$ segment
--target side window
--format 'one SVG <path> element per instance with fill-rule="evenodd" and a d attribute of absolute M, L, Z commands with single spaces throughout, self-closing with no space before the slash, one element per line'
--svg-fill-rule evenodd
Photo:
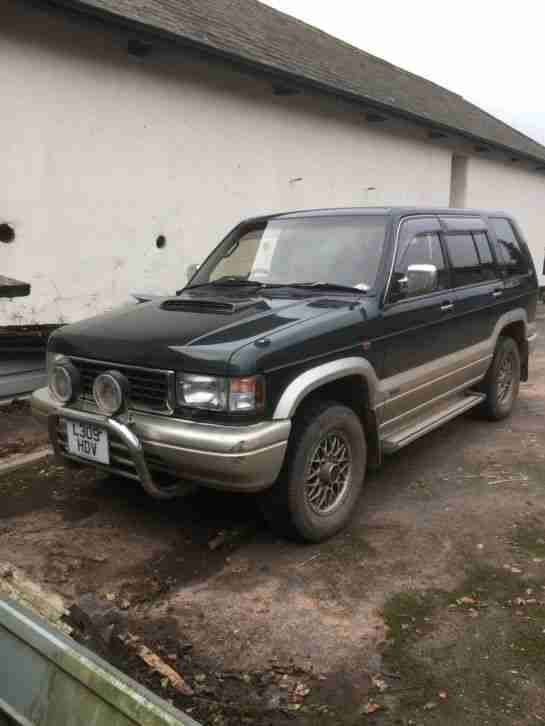
<path fill-rule="evenodd" d="M 477 250 L 481 265 L 481 270 L 485 280 L 495 280 L 498 276 L 495 263 L 492 254 L 489 241 L 486 233 L 474 233 L 473 236 Z"/>
<path fill-rule="evenodd" d="M 489 220 L 497 236 L 496 252 L 504 275 L 508 276 L 524 274 L 528 271 L 528 266 L 523 252 L 510 223 L 507 219 L 501 218 L 493 218 Z"/>
<path fill-rule="evenodd" d="M 403 297 L 413 297 L 438 290 L 448 288 L 448 274 L 443 255 L 438 233 L 417 233 L 413 235 L 409 234 L 401 240 L 394 270 L 395 279 L 399 280 L 407 278 L 409 267 L 416 265 L 434 265 L 437 270 L 437 276 L 433 288 L 421 289 L 414 287 Z"/>
<path fill-rule="evenodd" d="M 446 235 L 445 238 L 454 273 L 454 283 L 455 287 L 461 287 L 466 285 L 475 284 L 483 281 L 480 263 L 473 237 L 470 233 L 462 234 Z"/>

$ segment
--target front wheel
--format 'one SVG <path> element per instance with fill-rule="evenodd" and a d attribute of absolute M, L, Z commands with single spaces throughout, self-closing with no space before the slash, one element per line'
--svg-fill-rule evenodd
<path fill-rule="evenodd" d="M 360 420 L 353 410 L 337 403 L 314 401 L 303 408 L 296 418 L 283 469 L 279 479 L 271 489 L 261 495 L 261 508 L 264 515 L 273 528 L 284 536 L 310 542 L 319 542 L 329 538 L 342 529 L 353 512 L 363 485 L 366 468 L 366 440 Z"/>
<path fill-rule="evenodd" d="M 509 337 L 501 337 L 498 342 L 492 363 L 485 379 L 482 389 L 486 396 L 483 406 L 485 413 L 489 419 L 499 421 L 509 416 L 517 399 L 520 385 L 521 367 L 519 348 L 515 340 Z"/>

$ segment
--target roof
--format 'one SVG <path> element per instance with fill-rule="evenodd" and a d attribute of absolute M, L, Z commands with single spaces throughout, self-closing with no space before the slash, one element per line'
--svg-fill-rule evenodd
<path fill-rule="evenodd" d="M 446 131 L 461 133 L 477 143 L 490 145 L 539 162 L 545 161 L 545 147 L 484 111 L 453 92 L 376 57 L 303 22 L 254 0 L 49 0 L 54 4 L 79 10 L 135 27 L 205 50 L 277 75 L 300 85 L 322 89 Z"/>
<path fill-rule="evenodd" d="M 510 218 L 510 215 L 498 210 L 480 210 L 468 208 L 398 206 L 380 207 L 368 207 L 327 208 L 300 210 L 273 214 L 247 219 L 244 223 L 262 222 L 274 220 L 308 218 L 355 216 L 391 216 L 396 217 L 418 215 L 424 214 L 428 215 L 472 217 L 476 216 L 493 217 L 500 216 Z"/>

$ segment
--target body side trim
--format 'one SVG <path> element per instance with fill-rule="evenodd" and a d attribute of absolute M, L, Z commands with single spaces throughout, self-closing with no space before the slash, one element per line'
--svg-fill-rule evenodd
<path fill-rule="evenodd" d="M 480 360 L 492 356 L 501 332 L 506 326 L 514 322 L 523 322 L 526 330 L 528 329 L 527 314 L 523 308 L 517 308 L 500 316 L 496 322 L 492 335 L 481 342 L 469 347 L 385 379 L 380 382 L 379 387 L 380 393 L 379 400 L 385 402 L 396 399 L 427 385 L 431 385 L 439 379 L 454 375 L 466 366 L 473 365 Z M 395 396 L 391 395 L 395 391 Z"/>
<path fill-rule="evenodd" d="M 483 376 L 479 375 L 437 396 L 428 400 L 421 404 L 381 424 L 379 428 L 382 433 L 384 428 L 400 421 L 411 417 L 418 413 L 421 409 L 433 406 L 437 402 L 461 392 L 469 387 L 478 383 L 482 380 Z"/>

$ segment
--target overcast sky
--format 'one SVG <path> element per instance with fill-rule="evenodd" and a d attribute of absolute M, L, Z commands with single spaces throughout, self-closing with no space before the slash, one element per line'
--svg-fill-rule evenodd
<path fill-rule="evenodd" d="M 364 50 L 456 92 L 545 144 L 545 8 L 540 10 L 541 0 L 520 0 L 513 2 L 482 0 L 457 0 L 456 4 L 435 0 L 380 0 L 373 2 L 366 0 L 263 0 L 267 4 L 312 24 Z"/>

